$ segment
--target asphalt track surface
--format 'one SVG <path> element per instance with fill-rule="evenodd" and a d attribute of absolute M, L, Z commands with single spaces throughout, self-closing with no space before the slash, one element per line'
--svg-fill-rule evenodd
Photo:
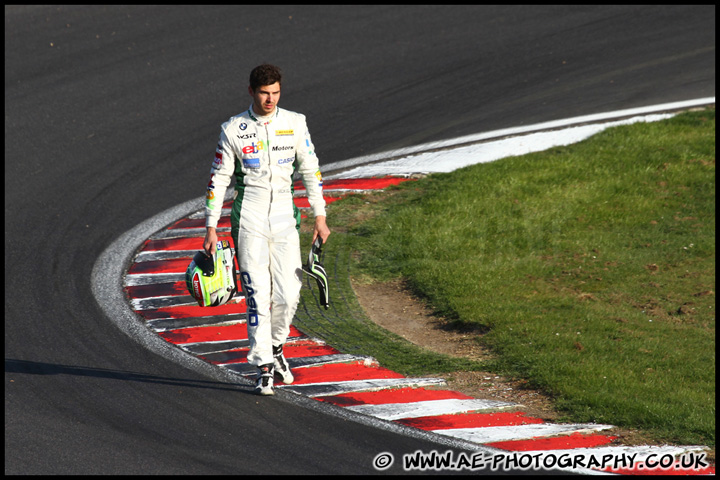
<path fill-rule="evenodd" d="M 222 382 L 154 354 L 116 328 L 93 298 L 90 281 L 93 264 L 106 247 L 136 225 L 165 210 L 203 194 L 221 122 L 249 106 L 246 88 L 248 70 L 265 60 L 280 65 L 286 73 L 281 106 L 305 113 L 322 164 L 432 141 L 575 116 L 715 96 L 715 6 L 609 7 L 107 7 L 5 7 L 5 474 L 142 474 L 375 473 L 371 461 L 380 451 L 401 454 L 439 449 L 438 444 L 350 421 L 275 398 L 257 398 L 245 387 Z"/>

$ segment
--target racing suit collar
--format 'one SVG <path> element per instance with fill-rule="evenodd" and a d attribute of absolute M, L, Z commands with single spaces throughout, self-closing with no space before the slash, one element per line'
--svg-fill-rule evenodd
<path fill-rule="evenodd" d="M 274 118 L 278 115 L 279 111 L 279 107 L 276 106 L 275 111 L 271 114 L 267 116 L 262 116 L 255 114 L 252 108 L 252 103 L 248 109 L 248 114 L 252 120 L 260 124 L 268 124 L 272 122 Z"/>

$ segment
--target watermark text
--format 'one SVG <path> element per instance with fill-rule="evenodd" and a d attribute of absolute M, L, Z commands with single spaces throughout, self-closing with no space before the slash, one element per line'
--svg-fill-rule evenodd
<path fill-rule="evenodd" d="M 567 470 L 586 469 L 603 470 L 666 470 L 677 469 L 695 471 L 709 467 L 705 459 L 706 454 L 702 452 L 687 452 L 680 456 L 676 456 L 669 453 L 649 453 L 641 456 L 637 453 L 626 453 L 622 452 L 606 453 L 599 452 L 595 453 L 580 452 L 576 453 L 530 452 L 507 452 L 499 453 L 477 452 L 473 453 L 448 451 L 442 453 L 437 451 L 423 452 L 419 450 L 410 454 L 404 454 L 402 458 L 402 467 L 404 471 L 432 471 L 491 470 L 495 471 L 516 470 L 550 470 L 554 469 Z M 373 465 L 377 471 L 388 470 L 394 463 L 394 456 L 387 451 L 374 456 Z"/>

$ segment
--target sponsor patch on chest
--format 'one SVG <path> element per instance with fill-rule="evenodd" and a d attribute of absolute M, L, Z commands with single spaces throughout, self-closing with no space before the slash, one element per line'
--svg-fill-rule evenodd
<path fill-rule="evenodd" d="M 243 167 L 246 168 L 251 169 L 255 169 L 260 168 L 260 159 L 258 158 L 244 158 L 242 159 Z"/>

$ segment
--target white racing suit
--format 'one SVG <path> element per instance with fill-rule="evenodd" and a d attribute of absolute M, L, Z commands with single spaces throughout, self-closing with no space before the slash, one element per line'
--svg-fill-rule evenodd
<path fill-rule="evenodd" d="M 308 194 L 308 198 L 315 216 L 326 215 L 318 160 L 307 127 L 304 115 L 278 108 L 269 117 L 259 117 L 251 109 L 223 123 L 207 190 L 206 203 L 206 227 L 216 227 L 220 217 L 224 196 L 234 174 L 236 178 L 235 195 L 231 213 L 232 238 L 235 244 L 247 309 L 247 324 L 250 343 L 248 363 L 257 366 L 273 363 L 272 346 L 284 345 L 299 301 L 302 278 L 302 266 L 299 236 L 300 213 L 293 203 L 293 173 L 299 171 Z"/>

